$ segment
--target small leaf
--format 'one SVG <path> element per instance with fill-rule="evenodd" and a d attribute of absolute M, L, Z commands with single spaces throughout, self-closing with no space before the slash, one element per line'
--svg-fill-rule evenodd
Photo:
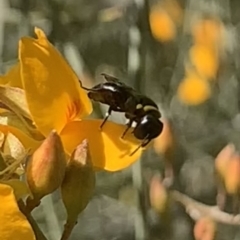
<path fill-rule="evenodd" d="M 91 154 L 92 163 L 95 168 L 108 170 L 109 171 L 117 171 L 123 169 L 127 167 L 133 163 L 138 160 L 142 153 L 142 149 L 139 149 L 136 153 L 131 156 L 130 155 L 138 146 L 140 142 L 131 133 L 131 129 L 123 140 L 120 138 L 126 127 L 126 126 L 114 123 L 110 121 L 107 122 L 101 132 L 99 128 L 102 122 L 102 119 L 87 119 L 89 120 L 76 121 L 70 122 L 63 130 L 60 134 L 64 147 L 68 154 L 70 155 L 79 144 L 85 139 L 87 139 L 89 146 L 89 150 Z"/>
<path fill-rule="evenodd" d="M 24 147 L 17 137 L 10 133 L 8 133 L 5 141 L 3 150 L 4 154 L 9 155 L 16 159 L 22 159 L 26 152 Z"/>
<path fill-rule="evenodd" d="M 4 103 L 7 106 L 14 112 L 25 117 L 30 119 L 31 117 L 26 100 L 24 90 L 19 88 L 6 86 L 0 86 L 0 101 Z"/>
<path fill-rule="evenodd" d="M 1 171 L 0 172 L 0 176 L 4 176 L 0 178 L 6 180 L 11 179 L 15 179 L 13 178 L 19 179 L 19 176 L 23 174 L 24 172 L 23 165 L 26 161 L 28 154 L 29 151 L 27 151 L 22 158 L 18 159 L 14 159 L 11 155 L 4 155 L 3 157 L 5 162 L 7 166 Z"/>
<path fill-rule="evenodd" d="M 22 239 L 27 240 L 35 240 L 34 232 L 33 231 L 30 224 L 29 223 L 26 218 L 21 212 L 18 207 L 15 196 L 14 197 L 13 189 L 9 186 L 5 184 L 0 184 L 0 202 L 1 200 L 0 209 L 0 227 L 1 239 L 4 240 Z"/>
<path fill-rule="evenodd" d="M 6 168 L 7 166 L 7 165 L 3 156 L 1 152 L 0 153 L 0 172 Z"/>
<path fill-rule="evenodd" d="M 17 201 L 24 197 L 28 196 L 26 195 L 31 195 L 31 193 L 28 187 L 25 182 L 15 179 L 12 179 L 10 180 L 4 181 L 0 181 L 0 184 L 4 184 L 8 185 L 13 188 L 14 192 L 14 194 L 16 198 Z"/>

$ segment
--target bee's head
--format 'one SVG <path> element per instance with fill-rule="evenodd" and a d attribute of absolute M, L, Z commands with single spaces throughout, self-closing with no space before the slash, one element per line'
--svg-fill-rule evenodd
<path fill-rule="evenodd" d="M 139 139 L 144 139 L 146 138 L 151 139 L 155 138 L 159 135 L 160 135 L 163 129 L 163 123 L 157 118 L 152 115 L 148 114 L 146 114 L 141 118 L 134 129 L 134 136 Z"/>

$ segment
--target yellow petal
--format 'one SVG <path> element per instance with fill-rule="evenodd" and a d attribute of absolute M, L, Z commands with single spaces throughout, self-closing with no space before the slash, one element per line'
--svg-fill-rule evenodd
<path fill-rule="evenodd" d="M 86 138 L 88 142 L 93 165 L 96 168 L 104 169 L 110 171 L 117 171 L 123 169 L 127 167 L 137 160 L 141 155 L 142 151 L 141 149 L 131 156 L 130 155 L 135 149 L 139 145 L 139 141 L 134 138 L 129 131 L 124 140 L 120 138 L 125 129 L 125 125 L 120 125 L 109 121 L 105 124 L 102 131 L 99 130 L 99 127 L 102 121 L 101 119 L 94 120 L 74 121 L 68 124 L 63 130 L 60 134 L 62 141 L 66 151 L 71 154 L 76 147 Z"/>
<path fill-rule="evenodd" d="M 23 88 L 22 87 L 22 82 L 20 76 L 20 64 L 18 63 L 12 67 L 4 76 L 0 76 L 0 84 L 7 85 L 13 87 Z"/>
<path fill-rule="evenodd" d="M 197 105 L 201 104 L 211 97 L 211 90 L 209 85 L 207 81 L 206 80 L 201 78 L 196 74 L 190 74 L 186 73 L 188 74 L 183 80 L 180 84 L 177 91 L 177 94 L 179 98 L 184 104 L 193 105 Z"/>
<path fill-rule="evenodd" d="M 19 129 L 27 135 L 37 140 L 42 140 L 43 138 L 43 136 L 35 129 L 33 129 L 27 125 L 29 124 L 24 120 L 26 119 L 21 119 L 16 115 L 13 113 L 9 111 L 5 111 L 7 112 L 2 112 L 0 115 L 0 124 L 5 125 L 11 126 L 15 128 Z"/>
<path fill-rule="evenodd" d="M 151 31 L 153 35 L 158 41 L 163 42 L 167 42 L 173 40 L 176 36 L 176 27 L 173 21 L 169 15 L 164 9 L 157 7 L 155 8 L 153 8 L 150 13 L 149 19 Z"/>
<path fill-rule="evenodd" d="M 29 223 L 26 218 L 20 211 L 17 205 L 13 190 L 11 187 L 5 184 L 0 184 L 0 202 L 1 200 L 0 209 L 0 226 L 1 240 L 11 240 L 15 239 L 34 240 L 36 239 L 34 235 L 34 233 Z"/>
<path fill-rule="evenodd" d="M 219 62 L 218 53 L 213 47 L 206 46 L 208 45 L 195 44 L 190 50 L 189 53 L 191 62 L 194 66 L 200 75 L 208 79 L 215 79 L 216 76 L 218 71 L 219 66 Z"/>
<path fill-rule="evenodd" d="M 68 122 L 78 117 L 82 117 L 91 113 L 92 109 L 92 106 L 87 94 L 80 86 L 79 81 L 76 75 L 66 62 L 59 52 L 57 51 L 47 39 L 43 31 L 35 27 L 36 39 L 25 37 L 20 40 L 19 47 L 19 55 L 21 67 L 21 75 L 24 88 L 26 92 L 26 97 L 31 115 L 38 128 L 46 137 L 53 128 L 60 132 Z"/>
<path fill-rule="evenodd" d="M 193 38 L 195 42 L 195 43 L 200 44 L 215 46 L 224 40 L 222 38 L 223 29 L 224 31 L 224 26 L 220 19 L 208 18 L 210 19 L 203 19 L 199 20 L 195 23 L 192 25 L 192 29 L 191 30 Z"/>
<path fill-rule="evenodd" d="M 31 193 L 26 183 L 17 179 L 9 179 L 11 180 L 4 181 L 0 181 L 0 184 L 4 184 L 8 185 L 13 188 L 15 197 L 17 201 L 24 197 L 28 195 L 31 195 Z"/>
<path fill-rule="evenodd" d="M 6 136 L 6 134 L 11 133 L 18 138 L 25 148 L 29 149 L 30 148 L 33 152 L 41 143 L 41 141 L 37 141 L 30 137 L 20 130 L 14 127 L 1 124 L 0 125 L 0 131 L 4 133 Z"/>

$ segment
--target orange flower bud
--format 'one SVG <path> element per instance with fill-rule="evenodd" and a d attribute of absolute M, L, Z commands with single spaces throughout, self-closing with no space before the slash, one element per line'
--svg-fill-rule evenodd
<path fill-rule="evenodd" d="M 225 184 L 226 190 L 228 193 L 233 195 L 239 193 L 240 187 L 240 156 L 237 154 L 235 154 L 233 158 L 229 162 L 227 166 L 224 180 Z"/>
<path fill-rule="evenodd" d="M 217 172 L 221 178 L 224 178 L 227 167 L 227 166 L 229 162 L 233 156 L 235 152 L 235 148 L 233 144 L 228 144 L 220 151 L 215 160 L 215 168 Z"/>
<path fill-rule="evenodd" d="M 39 202 L 41 198 L 51 193 L 57 189 L 61 184 L 63 180 L 66 168 L 66 162 L 65 155 L 62 143 L 60 137 L 54 129 L 49 135 L 43 142 L 38 149 L 34 152 L 29 161 L 26 168 L 26 176 L 29 187 L 33 195 L 34 199 L 34 203 L 35 205 Z M 31 199 L 27 200 L 29 206 L 33 203 Z M 35 207 L 31 205 L 30 210 Z"/>
<path fill-rule="evenodd" d="M 217 51 L 213 47 L 200 44 L 194 44 L 189 51 L 189 54 L 190 60 L 193 65 L 196 69 L 199 74 L 207 79 L 213 79 L 216 77 L 219 65 L 219 55 Z"/>
<path fill-rule="evenodd" d="M 162 183 L 162 179 L 158 176 L 154 176 L 151 181 L 150 186 L 150 203 L 153 208 L 158 212 L 160 213 L 160 214 L 165 212 L 167 207 L 168 201 L 168 195 L 167 191 L 165 187 Z"/>
<path fill-rule="evenodd" d="M 176 27 L 173 21 L 167 12 L 162 8 L 158 6 L 154 6 L 150 11 L 149 20 L 151 31 L 155 39 L 156 39 L 161 42 L 167 42 L 173 40 L 176 36 Z"/>
<path fill-rule="evenodd" d="M 219 44 L 219 41 L 222 41 L 222 34 L 224 27 L 222 23 L 219 19 L 202 19 L 197 22 L 193 24 L 192 29 L 192 34 L 195 42 L 198 43 L 208 45 L 213 45 Z"/>
<path fill-rule="evenodd" d="M 196 223 L 194 227 L 194 234 L 195 240 L 213 240 L 215 236 L 216 230 L 216 225 L 213 220 L 207 217 L 202 217 L 204 218 L 199 219 Z"/>
<path fill-rule="evenodd" d="M 154 146 L 153 144 L 154 149 L 157 154 L 167 154 L 167 152 L 173 148 L 174 144 L 174 140 L 172 132 L 170 123 L 167 119 L 163 119 L 162 121 L 164 126 L 163 129 L 162 133 L 156 138 L 154 140 Z"/>
<path fill-rule="evenodd" d="M 203 78 L 199 76 L 197 72 L 191 71 L 193 72 L 187 71 L 186 74 L 185 78 L 183 80 L 179 85 L 177 92 L 178 97 L 182 103 L 189 105 L 197 105 L 201 104 L 211 97 L 211 89 L 207 81 Z"/>
<path fill-rule="evenodd" d="M 88 144 L 85 139 L 74 151 L 68 164 L 66 169 L 66 173 L 61 187 L 62 197 L 63 202 L 65 206 L 68 216 L 67 225 L 75 224 L 75 223 L 80 212 L 84 210 L 92 196 L 95 185 L 95 173 L 93 169 L 89 152 L 88 148 Z"/>

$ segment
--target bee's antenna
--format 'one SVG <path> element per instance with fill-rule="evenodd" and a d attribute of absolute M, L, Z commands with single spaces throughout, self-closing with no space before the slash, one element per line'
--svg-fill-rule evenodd
<path fill-rule="evenodd" d="M 92 89 L 84 87 L 82 84 L 81 80 L 79 80 L 80 86 L 81 88 L 87 91 L 91 91 Z"/>

